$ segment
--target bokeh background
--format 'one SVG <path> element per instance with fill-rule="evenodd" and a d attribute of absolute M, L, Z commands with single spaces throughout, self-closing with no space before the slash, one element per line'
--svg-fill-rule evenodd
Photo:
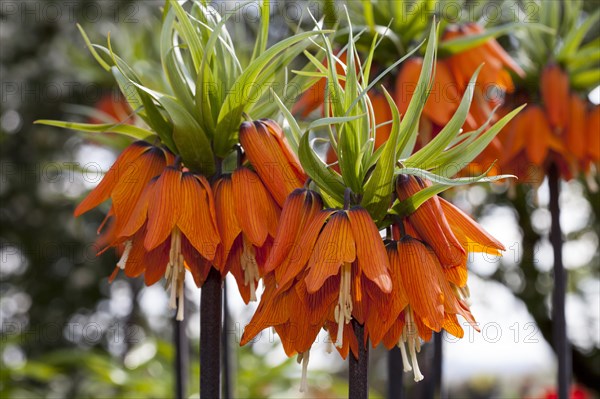
<path fill-rule="evenodd" d="M 0 72 L 1 76 L 0 131 L 0 398 L 50 397 L 55 398 L 165 398 L 173 396 L 173 315 L 161 284 L 145 288 L 143 281 L 119 278 L 110 285 L 107 279 L 117 259 L 112 252 L 96 258 L 96 230 L 104 215 L 97 210 L 77 220 L 71 215 L 75 204 L 102 176 L 126 142 L 111 136 L 93 136 L 32 124 L 39 118 L 86 121 L 126 113 L 110 75 L 95 64 L 75 26 L 80 23 L 94 42 L 105 42 L 108 31 L 119 54 L 141 70 L 151 71 L 158 61 L 155 39 L 162 1 L 35 1 L 2 1 L 0 8 Z M 518 397 L 541 398 L 552 397 L 556 364 L 551 344 L 550 298 L 552 291 L 552 252 L 548 237 L 550 222 L 547 183 L 541 182 L 535 186 L 480 185 L 448 194 L 458 206 L 480 217 L 481 224 L 504 243 L 508 250 L 502 259 L 472 256 L 470 282 L 473 312 L 483 328 L 481 334 L 465 327 L 465 338 L 459 342 L 444 334 L 443 386 L 448 397 Z M 600 276 L 599 272 L 600 196 L 593 182 L 576 179 L 562 185 L 561 220 L 565 237 L 564 260 L 569 276 L 567 303 L 568 334 L 573 346 L 573 371 L 578 386 L 589 398 L 598 396 L 600 376 Z M 255 306 L 246 306 L 236 295 L 235 280 L 228 280 L 229 326 L 225 337 L 229 351 L 232 397 L 299 397 L 300 366 L 285 356 L 276 336 L 266 330 L 253 344 L 240 349 L 238 343 L 244 325 L 249 321 Z M 346 395 L 346 366 L 336 353 L 327 354 L 326 333 L 322 333 L 310 356 L 308 397 L 342 397 Z M 190 364 L 188 391 L 190 397 L 198 397 L 199 291 L 188 280 L 186 314 Z M 283 14 L 320 6 L 317 2 L 296 2 L 293 10 L 280 2 L 274 6 L 272 41 L 291 33 Z M 372 351 L 371 382 L 373 397 L 383 397 L 388 376 L 384 351 Z M 424 394 L 433 353 L 427 344 L 420 355 L 426 381 L 414 387 L 409 374 L 403 377 L 412 395 Z M 234 29 L 252 30 L 252 21 L 236 20 Z M 590 92 L 590 101 L 600 103 L 600 91 Z M 395 370 L 389 378 L 403 378 L 402 370 Z M 592 0 L 586 7 L 592 10 L 599 4 Z"/>

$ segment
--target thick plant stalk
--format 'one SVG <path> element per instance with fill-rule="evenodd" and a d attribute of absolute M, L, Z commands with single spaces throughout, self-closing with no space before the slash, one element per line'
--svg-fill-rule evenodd
<path fill-rule="evenodd" d="M 567 335 L 565 308 L 565 304 L 567 277 L 562 260 L 562 249 L 563 241 L 560 223 L 560 209 L 559 205 L 560 187 L 560 175 L 556 164 L 552 164 L 549 169 L 548 176 L 550 199 L 549 205 L 552 221 L 550 235 L 550 240 L 553 246 L 554 264 L 554 281 L 552 314 L 553 326 L 554 343 L 558 361 L 557 386 L 557 391 L 559 399 L 568 399 L 569 393 L 571 374 L 571 353 Z"/>
<path fill-rule="evenodd" d="M 223 285 L 223 318 L 222 345 L 223 349 L 222 358 L 222 369 L 223 377 L 222 388 L 223 398 L 228 399 L 232 397 L 231 384 L 231 373 L 230 350 L 231 350 L 229 341 L 230 317 L 228 309 L 228 296 L 226 283 L 224 280 Z"/>
<path fill-rule="evenodd" d="M 358 343 L 358 348 L 359 355 L 357 359 L 350 350 L 349 359 L 349 399 L 368 399 L 368 361 L 369 355 L 368 344 L 364 344 L 364 326 L 353 320 L 352 322 L 354 330 Z"/>
<path fill-rule="evenodd" d="M 221 333 L 222 311 L 222 283 L 220 274 L 216 269 L 212 268 L 201 290 L 200 339 L 200 397 L 203 399 L 211 399 L 220 398 L 220 357 Z"/>
<path fill-rule="evenodd" d="M 396 346 L 388 352 L 388 384 L 387 399 L 404 399 L 405 397 L 403 386 L 403 364 L 401 352 L 399 347 Z"/>
<path fill-rule="evenodd" d="M 433 343 L 434 347 L 433 364 L 432 370 L 434 375 L 434 398 L 443 398 L 442 391 L 442 373 L 443 351 L 443 343 L 442 336 L 443 332 L 441 331 L 433 334 Z"/>
<path fill-rule="evenodd" d="M 174 319 L 173 337 L 175 349 L 175 376 L 176 380 L 175 387 L 175 397 L 179 399 L 187 397 L 186 392 L 187 392 L 188 366 L 188 362 L 189 358 L 188 353 L 189 347 L 186 332 L 186 320 L 185 316 L 184 319 L 180 321 Z"/>

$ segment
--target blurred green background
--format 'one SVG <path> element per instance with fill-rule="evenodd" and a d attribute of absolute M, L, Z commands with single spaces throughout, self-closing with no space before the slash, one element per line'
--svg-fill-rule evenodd
<path fill-rule="evenodd" d="M 118 53 L 141 71 L 151 72 L 157 61 L 155 37 L 159 23 L 161 1 L 5 1 L 1 3 L 0 58 L 1 85 L 0 131 L 0 398 L 51 398 L 165 398 L 173 396 L 172 311 L 167 309 L 163 286 L 144 287 L 142 281 L 119 278 L 110 285 L 107 280 L 117 260 L 112 252 L 96 258 L 96 230 L 104 215 L 98 210 L 76 220 L 72 216 L 75 202 L 98 182 L 124 143 L 113 137 L 99 138 L 32 124 L 35 119 L 84 120 L 113 113 L 119 97 L 110 75 L 93 62 L 74 24 L 81 23 L 94 42 L 104 42 L 109 31 Z M 555 362 L 551 347 L 551 325 L 549 307 L 552 285 L 552 251 L 547 238 L 549 230 L 548 194 L 545 183 L 538 190 L 522 187 L 510 193 L 505 185 L 481 186 L 450 194 L 455 203 L 481 217 L 482 224 L 509 248 L 503 261 L 476 256 L 472 259 L 470 283 L 473 295 L 473 312 L 484 328 L 481 335 L 467 329 L 463 342 L 444 339 L 444 387 L 450 397 L 544 397 L 553 388 Z M 568 330 L 573 346 L 573 368 L 576 381 L 591 395 L 598 394 L 600 375 L 600 284 L 598 246 L 600 234 L 600 196 L 588 182 L 576 180 L 563 185 L 562 206 L 566 265 L 570 276 L 567 303 Z M 276 339 L 266 331 L 256 343 L 240 349 L 236 342 L 254 310 L 237 299 L 234 280 L 228 281 L 230 324 L 227 340 L 231 349 L 232 397 L 303 397 L 298 391 L 300 368 L 293 359 L 286 359 Z M 325 333 L 311 354 L 308 397 L 344 397 L 346 393 L 346 367 L 337 354 L 326 355 Z M 189 395 L 198 397 L 199 292 L 191 283 L 188 288 L 187 326 L 190 348 Z M 374 397 L 384 396 L 387 373 L 384 352 L 372 351 L 371 382 Z M 290 33 L 290 8 L 281 2 L 274 5 L 272 42 Z M 414 387 L 409 375 L 404 379 L 412 396 L 424 394 L 427 382 Z M 426 377 L 432 352 L 427 345 L 420 355 Z M 319 5 L 315 2 L 295 2 L 295 11 Z M 252 21 L 237 21 L 238 29 L 252 30 Z M 402 378 L 402 370 L 394 370 L 391 378 Z"/>

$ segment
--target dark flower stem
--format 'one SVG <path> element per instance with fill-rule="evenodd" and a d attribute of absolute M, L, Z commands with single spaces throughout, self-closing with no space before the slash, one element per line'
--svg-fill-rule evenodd
<path fill-rule="evenodd" d="M 571 355 L 566 329 L 565 302 L 567 279 L 567 275 L 564 268 L 562 260 L 562 249 L 563 241 L 560 223 L 560 209 L 559 205 L 560 187 L 560 175 L 556 164 L 552 164 L 549 169 L 548 173 L 549 191 L 550 196 L 549 205 L 552 221 L 551 225 L 550 238 L 553 247 L 554 263 L 554 285 L 552 302 L 553 304 L 552 308 L 553 330 L 555 350 L 558 360 L 558 372 L 557 376 L 558 388 L 557 390 L 559 399 L 567 399 L 568 397 L 571 375 Z"/>
<path fill-rule="evenodd" d="M 220 356 L 221 334 L 222 308 L 222 282 L 220 273 L 212 267 L 201 290 L 200 335 L 200 395 L 202 399 L 213 399 L 220 398 Z"/>
<path fill-rule="evenodd" d="M 232 397 L 231 382 L 230 344 L 229 340 L 230 324 L 230 317 L 228 309 L 228 295 L 226 283 L 227 282 L 223 281 L 223 321 L 222 342 L 223 353 L 222 354 L 222 367 L 223 379 L 222 388 L 223 398 L 228 399 Z"/>
<path fill-rule="evenodd" d="M 388 384 L 387 399 L 404 399 L 405 397 L 403 386 L 403 363 L 400 348 L 397 345 L 388 352 L 388 357 L 387 361 L 388 365 Z"/>
<path fill-rule="evenodd" d="M 349 356 L 349 399 L 368 399 L 368 366 L 369 352 L 368 343 L 364 343 L 364 326 L 360 324 L 355 320 L 352 320 L 353 327 L 358 343 L 358 359 L 353 354 L 351 350 Z"/>
<path fill-rule="evenodd" d="M 434 376 L 434 398 L 442 398 L 442 376 L 443 348 L 442 331 L 433 334 L 434 355 L 433 356 L 433 366 L 432 368 Z"/>
<path fill-rule="evenodd" d="M 174 318 L 174 323 L 173 336 L 175 348 L 175 373 L 176 381 L 175 388 L 176 398 L 181 399 L 187 397 L 186 392 L 187 392 L 188 360 L 188 350 L 189 348 L 186 333 L 186 319 L 184 316 L 184 320 L 178 321 Z"/>

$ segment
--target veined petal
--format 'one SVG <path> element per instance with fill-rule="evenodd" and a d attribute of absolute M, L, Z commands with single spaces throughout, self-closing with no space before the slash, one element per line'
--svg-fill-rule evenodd
<path fill-rule="evenodd" d="M 298 297 L 303 303 L 305 307 L 309 324 L 323 325 L 325 322 L 327 317 L 333 310 L 336 304 L 338 298 L 340 286 L 340 279 L 335 277 L 327 279 L 319 291 L 313 294 L 309 294 L 307 290 L 306 283 L 304 278 L 299 278 L 294 287 L 294 288 Z"/>
<path fill-rule="evenodd" d="M 569 83 L 569 76 L 556 64 L 548 64 L 542 72 L 540 82 L 540 91 L 544 105 L 547 110 L 547 117 L 551 125 L 560 131 L 565 128 L 569 120 L 569 111 L 568 100 L 570 96 Z"/>
<path fill-rule="evenodd" d="M 240 141 L 250 162 L 257 172 L 264 184 L 268 187 L 270 192 L 275 200 L 280 206 L 284 203 L 287 196 L 295 189 L 303 186 L 305 179 L 299 178 L 299 162 L 292 155 L 282 137 L 277 137 L 277 132 L 275 129 L 271 134 L 269 127 L 273 128 L 274 122 L 268 125 L 262 121 L 258 121 L 253 123 L 248 122 L 244 122 L 240 128 Z"/>
<path fill-rule="evenodd" d="M 442 328 L 452 335 L 458 338 L 463 338 L 464 334 L 463 328 L 461 327 L 455 314 L 450 314 L 446 313 L 445 315 L 444 322 Z"/>
<path fill-rule="evenodd" d="M 391 326 L 396 318 L 397 319 L 409 303 L 409 300 L 405 289 L 402 284 L 403 284 L 402 276 L 400 271 L 401 267 L 407 267 L 401 263 L 400 256 L 398 252 L 399 248 L 397 242 L 391 242 L 386 246 L 386 250 L 390 265 L 390 272 L 392 280 L 393 289 L 390 295 L 379 294 L 378 296 L 372 295 L 374 301 L 387 308 L 388 310 L 388 317 L 383 321 L 381 334 L 384 334 Z"/>
<path fill-rule="evenodd" d="M 149 286 L 160 280 L 165 273 L 167 265 L 169 261 L 169 255 L 171 240 L 169 236 L 165 241 L 152 250 L 146 252 L 144 257 L 145 271 L 145 284 Z"/>
<path fill-rule="evenodd" d="M 444 316 L 444 296 L 441 288 L 439 284 L 441 270 L 436 257 L 427 247 L 418 241 L 408 237 L 406 237 L 397 243 L 400 264 L 399 273 L 401 280 L 401 287 L 406 290 L 412 309 L 422 317 L 424 323 L 431 329 L 439 331 L 443 322 Z"/>
<path fill-rule="evenodd" d="M 316 242 L 307 266 L 309 271 L 305 279 L 308 293 L 313 293 L 320 289 L 323 284 L 328 277 L 338 274 L 340 268 L 343 263 L 352 263 L 356 258 L 356 253 L 355 240 L 353 236 L 346 211 L 338 211 L 332 214 Z"/>
<path fill-rule="evenodd" d="M 296 183 L 303 185 L 307 181 L 307 176 L 301 165 L 300 161 L 296 155 L 291 149 L 281 127 L 274 121 L 270 119 L 261 119 L 259 122 L 266 126 L 268 132 L 275 138 L 288 162 L 288 164 L 291 170 L 295 175 L 297 179 Z"/>
<path fill-rule="evenodd" d="M 531 105 L 526 110 L 527 114 L 523 114 L 523 118 L 527 117 L 529 129 L 529 139 L 526 148 L 526 152 L 529 159 L 538 166 L 544 162 L 548 153 L 548 143 L 552 135 L 551 129 L 545 114 L 541 107 L 536 105 Z"/>
<path fill-rule="evenodd" d="M 225 175 L 214 184 L 214 191 L 215 207 L 218 230 L 222 241 L 221 250 L 224 255 L 223 264 L 227 257 L 234 242 L 241 232 L 235 213 L 235 209 L 233 189 L 233 185 L 231 180 L 231 176 Z"/>
<path fill-rule="evenodd" d="M 350 223 L 351 229 L 356 245 L 356 253 L 358 266 L 365 276 L 376 284 L 385 293 L 391 292 L 392 288 L 392 282 L 388 271 L 390 267 L 389 262 L 382 239 L 377 228 L 369 214 L 364 208 L 354 208 L 347 213 Z"/>
<path fill-rule="evenodd" d="M 150 144 L 143 141 L 138 141 L 133 143 L 122 152 L 97 187 L 93 189 L 79 205 L 75 208 L 74 215 L 77 217 L 95 207 L 109 198 L 116 185 L 122 177 L 125 170 L 142 154 L 151 148 Z"/>
<path fill-rule="evenodd" d="M 341 357 L 345 360 L 348 356 L 351 350 L 355 357 L 358 357 L 358 342 L 351 323 L 344 323 L 343 332 L 343 338 L 342 347 L 336 347 Z M 337 338 L 338 330 L 338 322 L 328 321 L 326 325 L 329 337 L 334 344 Z"/>
<path fill-rule="evenodd" d="M 166 240 L 171 233 L 177 222 L 181 213 L 181 206 L 180 201 L 182 197 L 181 192 L 181 186 L 182 172 L 172 167 L 166 167 L 156 183 L 153 190 L 153 196 L 149 200 L 147 233 L 144 242 L 145 249 L 150 251 Z"/>
<path fill-rule="evenodd" d="M 459 229 L 472 241 L 481 245 L 485 248 L 489 247 L 498 250 L 504 251 L 505 249 L 504 245 L 493 237 L 476 222 L 460 209 L 449 202 L 442 198 L 439 198 L 440 205 L 452 229 Z"/>
<path fill-rule="evenodd" d="M 275 236 L 277 228 L 278 216 L 276 205 L 270 195 L 266 190 L 258 176 L 248 168 L 242 167 L 233 172 L 232 177 L 236 214 L 239 225 L 252 244 L 257 247 L 262 246 L 268 235 Z"/>
<path fill-rule="evenodd" d="M 115 186 L 111 195 L 114 211 L 116 218 L 116 227 L 118 233 L 127 223 L 134 211 L 136 205 L 143 191 L 153 177 L 160 175 L 166 165 L 166 158 L 165 153 L 162 149 L 155 147 L 148 147 L 150 148 L 129 164 L 123 172 L 121 177 Z"/>
<path fill-rule="evenodd" d="M 254 280 L 246 284 L 245 277 L 241 262 L 242 253 L 243 251 L 242 236 L 238 236 L 238 237 L 230 249 L 225 270 L 233 275 L 236 281 L 240 295 L 245 304 L 249 303 L 251 299 L 251 295 L 250 284 L 254 284 Z"/>
<path fill-rule="evenodd" d="M 197 287 L 202 287 L 212 266 L 210 261 L 203 257 L 190 242 L 184 234 L 181 238 L 181 252 L 184 258 L 184 265 L 191 273 Z"/>
<path fill-rule="evenodd" d="M 394 321 L 392 325 L 386 333 L 382 340 L 384 346 L 389 350 L 393 348 L 398 345 L 400 339 L 405 325 L 405 319 L 404 312 L 401 312 L 398 318 Z"/>
<path fill-rule="evenodd" d="M 131 239 L 131 249 L 125 262 L 124 267 L 124 271 L 126 276 L 131 277 L 137 277 L 143 273 L 146 267 L 145 260 L 146 251 L 143 245 L 143 240 L 145 232 L 145 227 L 137 232 Z"/>
<path fill-rule="evenodd" d="M 311 191 L 303 189 L 295 189 L 288 197 L 283 207 L 280 220 L 275 238 L 272 252 L 265 265 L 265 272 L 270 272 L 281 264 L 294 248 L 294 246 L 302 233 L 305 225 L 322 208 L 323 204 L 319 195 Z"/>
<path fill-rule="evenodd" d="M 206 180 L 201 176 L 196 176 L 189 172 L 182 173 L 180 193 L 180 217 L 178 218 L 177 225 L 196 250 L 204 257 L 208 260 L 214 259 L 220 240 L 213 214 L 210 209 L 210 203 L 207 197 L 212 196 L 212 191 L 208 192 L 206 187 L 210 187 L 207 182 L 204 186 L 198 181 L 201 179 Z"/>
<path fill-rule="evenodd" d="M 315 214 L 311 220 L 307 220 L 305 227 L 293 249 L 291 250 L 287 259 L 288 263 L 283 274 L 278 282 L 279 285 L 284 286 L 298 275 L 306 265 L 310 258 L 322 228 L 326 221 L 335 212 L 332 210 L 321 210 Z"/>
<path fill-rule="evenodd" d="M 421 205 L 419 208 L 408 217 L 409 221 L 425 242 L 433 248 L 443 267 L 455 267 L 466 263 L 466 252 L 456 238 L 450 227 L 439 202 L 439 196 L 434 196 Z M 399 199 L 402 201 L 426 187 L 426 182 L 413 176 L 398 175 L 396 190 Z"/>
<path fill-rule="evenodd" d="M 157 178 L 150 181 L 146 186 L 144 190 L 141 194 L 133 211 L 127 222 L 117 234 L 117 238 L 130 237 L 142 228 L 147 221 L 149 203 L 150 199 L 154 197 Z M 146 230 L 147 226 L 143 229 Z"/>
<path fill-rule="evenodd" d="M 245 328 L 241 340 L 240 345 L 244 345 L 250 341 L 264 329 L 271 326 L 276 326 L 285 323 L 289 318 L 289 314 L 290 299 L 294 294 L 293 289 L 275 294 L 275 288 L 274 279 L 271 274 L 270 276 L 265 276 L 265 291 L 262 296 L 259 305 L 250 322 Z M 268 280 L 272 280 L 269 284 Z"/>

